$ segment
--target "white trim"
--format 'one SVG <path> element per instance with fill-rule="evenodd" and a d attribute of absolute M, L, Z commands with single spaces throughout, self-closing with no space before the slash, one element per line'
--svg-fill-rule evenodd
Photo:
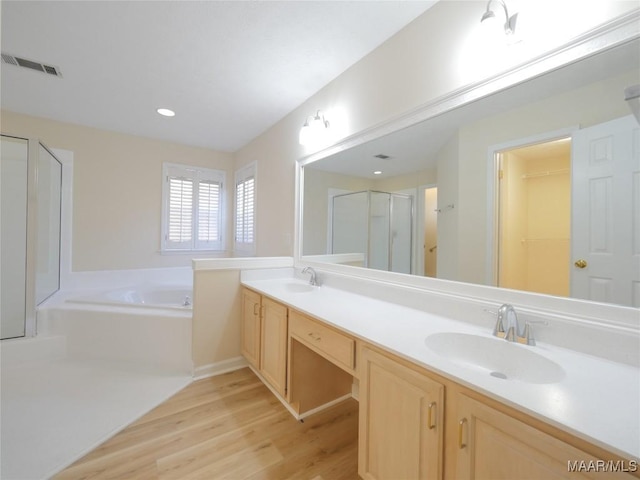
<path fill-rule="evenodd" d="M 364 264 L 365 260 L 365 255 L 362 253 L 345 253 L 343 254 L 337 254 L 315 255 L 307 255 L 303 258 L 306 260 L 318 262 L 334 263 L 338 264 L 353 263 L 359 262 Z"/>
<path fill-rule="evenodd" d="M 274 268 L 293 267 L 294 263 L 293 257 L 236 257 L 232 258 L 192 259 L 193 271 L 210 270 L 240 270 L 251 269 Z"/>
<path fill-rule="evenodd" d="M 194 381 L 227 373 L 247 367 L 248 363 L 244 357 L 240 356 L 193 368 L 193 377 Z"/>
<path fill-rule="evenodd" d="M 72 270 L 72 250 L 73 204 L 73 177 L 74 151 L 59 149 L 51 149 L 56 158 L 62 163 L 62 194 L 61 217 L 61 237 L 60 260 L 60 290 L 64 289 L 69 281 Z"/>

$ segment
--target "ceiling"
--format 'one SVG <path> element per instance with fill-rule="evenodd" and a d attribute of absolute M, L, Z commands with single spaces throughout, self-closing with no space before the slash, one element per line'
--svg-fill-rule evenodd
<path fill-rule="evenodd" d="M 433 5 L 435 1 L 54 1 L 1 1 L 1 52 L 58 67 L 62 78 L 11 65 L 1 64 L 1 108 L 11 111 L 109 130 L 232 152 L 237 150 L 265 131 L 335 78 Z M 174 118 L 162 117 L 155 112 L 161 106 L 176 111 Z"/>

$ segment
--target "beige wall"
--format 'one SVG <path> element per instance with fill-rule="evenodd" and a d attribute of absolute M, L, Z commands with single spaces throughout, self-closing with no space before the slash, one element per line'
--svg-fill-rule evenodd
<path fill-rule="evenodd" d="M 240 356 L 241 340 L 241 326 L 240 319 L 242 306 L 240 284 L 240 270 L 206 270 L 194 272 L 193 333 L 192 345 L 194 366 L 196 369 L 215 364 Z"/>
<path fill-rule="evenodd" d="M 106 131 L 3 111 L 1 115 L 1 132 L 18 136 L 37 137 L 50 148 L 70 150 L 74 153 L 72 271 L 129 269 L 180 266 L 189 266 L 192 255 L 163 255 L 159 253 L 160 246 L 162 178 L 162 162 L 182 163 L 227 171 L 227 184 L 233 184 L 233 159 L 231 154 Z M 233 193 L 228 190 L 227 215 L 231 219 Z M 227 247 L 232 239 L 229 235 Z"/>
<path fill-rule="evenodd" d="M 291 255 L 294 227 L 295 161 L 314 152 L 298 145 L 298 133 L 306 117 L 319 109 L 323 110 L 330 122 L 334 142 L 386 121 L 470 83 L 478 81 L 530 59 L 637 6 L 635 1 L 603 0 L 575 15 L 575 1 L 554 1 L 554 10 L 559 15 L 546 16 L 548 2 L 513 2 L 521 7 L 520 30 L 527 40 L 515 46 L 503 55 L 487 49 L 482 50 L 476 40 L 480 24 L 479 20 L 486 7 L 486 2 L 446 0 L 440 2 L 370 54 L 346 71 L 274 126 L 235 154 L 238 167 L 257 159 L 259 167 L 260 182 L 257 201 L 257 256 Z M 478 273 L 474 272 L 468 278 L 476 278 Z"/>

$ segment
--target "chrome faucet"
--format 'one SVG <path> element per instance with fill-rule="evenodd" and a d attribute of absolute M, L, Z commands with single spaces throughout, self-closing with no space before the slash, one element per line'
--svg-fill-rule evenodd
<path fill-rule="evenodd" d="M 302 270 L 302 274 L 310 273 L 310 277 L 309 284 L 313 286 L 318 286 L 317 275 L 315 270 L 311 267 L 307 266 Z"/>
<path fill-rule="evenodd" d="M 533 346 L 535 342 L 530 324 L 527 322 L 522 326 L 512 305 L 508 304 L 502 304 L 498 310 L 496 323 L 493 331 L 493 335 L 511 342 L 515 342 Z"/>
<path fill-rule="evenodd" d="M 191 298 L 189 296 L 185 296 L 182 306 L 187 307 L 192 305 Z"/>

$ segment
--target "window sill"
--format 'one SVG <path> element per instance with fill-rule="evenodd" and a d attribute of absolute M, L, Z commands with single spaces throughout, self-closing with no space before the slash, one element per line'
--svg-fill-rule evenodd
<path fill-rule="evenodd" d="M 211 255 L 217 257 L 225 257 L 229 256 L 229 252 L 225 250 L 160 250 L 158 253 L 161 255 Z"/>

